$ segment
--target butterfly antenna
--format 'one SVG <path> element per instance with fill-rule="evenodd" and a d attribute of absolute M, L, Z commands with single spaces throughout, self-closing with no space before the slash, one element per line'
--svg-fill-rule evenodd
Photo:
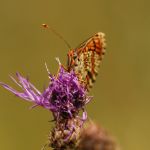
<path fill-rule="evenodd" d="M 69 43 L 65 40 L 61 34 L 60 34 L 54 29 L 46 24 L 42 24 L 42 26 L 43 28 L 51 30 L 52 32 L 62 40 L 63 40 L 65 44 L 66 44 L 69 49 L 71 49 L 71 47 Z"/>

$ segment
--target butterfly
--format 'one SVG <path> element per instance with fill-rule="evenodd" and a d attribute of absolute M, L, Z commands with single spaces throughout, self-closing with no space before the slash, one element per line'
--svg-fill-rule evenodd
<path fill-rule="evenodd" d="M 99 67 L 104 54 L 105 54 L 106 43 L 105 40 L 105 34 L 101 32 L 99 32 L 97 33 L 86 40 L 82 43 L 76 48 L 69 51 L 68 54 L 67 67 L 68 68 L 64 67 L 69 73 L 72 70 L 76 73 L 80 80 L 81 81 L 85 84 L 86 88 L 89 90 L 90 86 L 91 88 L 96 79 L 96 75 L 98 74 L 98 69 Z M 53 32 L 61 39 L 65 42 L 68 47 L 70 48 L 70 46 L 64 38 L 56 31 L 52 28 L 50 27 L 46 24 L 42 24 L 42 25 L 44 28 L 48 28 Z"/>
<path fill-rule="evenodd" d="M 101 32 L 99 32 L 89 38 L 81 44 L 76 48 L 68 52 L 68 61 L 67 65 L 68 71 L 70 71 L 72 70 L 79 76 L 80 80 L 84 82 L 87 88 L 88 89 L 93 86 L 93 82 L 94 83 L 96 79 L 96 75 L 98 74 L 98 69 L 99 67 L 104 54 L 105 54 L 106 43 L 105 42 L 105 34 Z"/>

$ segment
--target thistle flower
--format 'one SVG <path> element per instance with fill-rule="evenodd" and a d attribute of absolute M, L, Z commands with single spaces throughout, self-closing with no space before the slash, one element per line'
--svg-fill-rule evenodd
<path fill-rule="evenodd" d="M 74 72 L 73 71 L 69 72 L 65 71 L 65 69 L 60 65 L 59 71 L 57 75 L 53 75 L 49 74 L 49 77 L 51 81 L 46 89 L 42 93 L 38 90 L 35 87 L 30 81 L 29 83 L 29 79 L 25 78 L 18 73 L 16 73 L 16 76 L 19 82 L 17 82 L 12 76 L 11 78 L 18 86 L 22 88 L 23 92 L 19 92 L 14 89 L 6 84 L 5 84 L 1 82 L 0 83 L 3 87 L 11 92 L 17 96 L 26 100 L 34 103 L 37 104 L 32 107 L 40 105 L 41 106 L 53 112 L 56 120 L 56 118 L 58 118 L 62 119 L 71 118 L 75 117 L 81 109 L 84 110 L 84 106 L 90 101 L 92 97 L 88 96 L 87 95 L 87 91 L 83 85 L 79 82 L 78 78 Z M 82 119 L 86 119 L 84 114 Z"/>
<path fill-rule="evenodd" d="M 12 77 L 11 78 L 18 86 L 22 88 L 22 92 L 19 92 L 6 84 L 5 84 L 1 82 L 0 83 L 3 87 L 11 92 L 17 96 L 24 99 L 25 100 L 32 102 L 35 104 L 33 107 L 37 106 L 41 106 L 49 110 L 53 113 L 54 120 L 55 122 L 55 126 L 50 134 L 50 144 L 53 148 L 58 150 L 63 148 L 64 149 L 68 147 L 75 147 L 77 143 L 78 138 L 80 131 L 80 129 L 82 126 L 87 117 L 85 109 L 85 105 L 93 98 L 87 95 L 88 93 L 84 85 L 79 80 L 74 71 L 69 71 L 71 72 L 66 71 L 60 63 L 59 65 L 59 70 L 57 75 L 51 75 L 48 70 L 50 81 L 49 85 L 42 93 L 38 90 L 35 87 L 29 80 L 30 79 L 25 78 L 18 73 L 16 73 L 17 81 Z M 82 109 L 82 117 L 79 116 L 79 113 Z"/>

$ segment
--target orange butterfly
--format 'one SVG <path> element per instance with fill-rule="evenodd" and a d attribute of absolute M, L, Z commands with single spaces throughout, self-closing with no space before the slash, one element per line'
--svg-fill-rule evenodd
<path fill-rule="evenodd" d="M 68 54 L 68 60 L 67 69 L 69 72 L 73 69 L 78 76 L 81 81 L 84 82 L 88 90 L 91 86 L 92 88 L 93 83 L 96 79 L 96 75 L 98 74 L 98 69 L 99 67 L 104 54 L 105 54 L 106 43 L 105 42 L 105 34 L 101 32 L 99 32 L 97 33 L 85 41 L 76 48 L 69 51 Z M 64 38 L 52 28 L 46 24 L 41 25 L 45 28 L 48 28 L 53 32 L 66 43 L 69 48 L 70 46 Z"/>

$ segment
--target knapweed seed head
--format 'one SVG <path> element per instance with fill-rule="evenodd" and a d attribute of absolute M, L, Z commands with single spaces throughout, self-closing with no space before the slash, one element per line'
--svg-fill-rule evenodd
<path fill-rule="evenodd" d="M 108 131 L 102 127 L 94 123 L 89 123 L 87 127 L 82 130 L 80 138 L 80 143 L 79 141 L 78 148 L 75 150 L 120 150 L 120 148 L 118 144 L 117 144 L 115 139 L 114 137 L 110 135 Z"/>

